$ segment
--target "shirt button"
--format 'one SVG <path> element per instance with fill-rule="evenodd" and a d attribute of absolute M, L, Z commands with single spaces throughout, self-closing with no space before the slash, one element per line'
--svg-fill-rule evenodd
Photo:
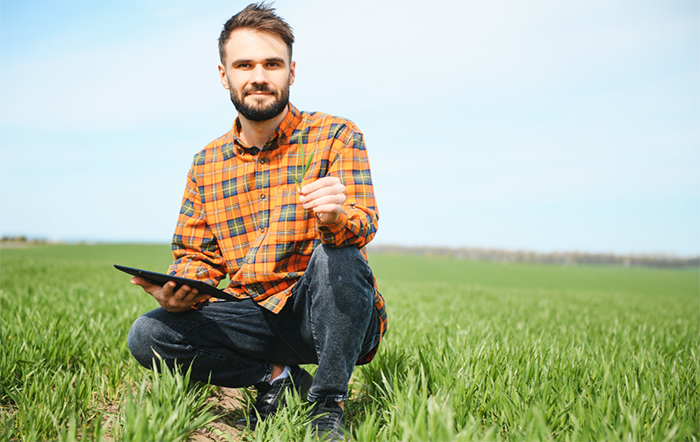
<path fill-rule="evenodd" d="M 264 198 L 265 200 L 267 196 L 265 194 L 261 194 L 260 197 L 260 199 L 264 200 Z"/>
<path fill-rule="evenodd" d="M 265 164 L 267 161 L 267 159 L 265 158 L 260 158 L 259 161 L 260 164 Z"/>
<path fill-rule="evenodd" d="M 265 228 L 264 227 L 259 229 L 260 233 L 264 233 L 265 232 Z"/>

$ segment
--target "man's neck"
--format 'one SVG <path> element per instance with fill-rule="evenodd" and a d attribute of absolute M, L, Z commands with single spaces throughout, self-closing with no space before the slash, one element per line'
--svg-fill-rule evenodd
<path fill-rule="evenodd" d="M 285 108 L 285 110 L 272 119 L 264 121 L 251 121 L 239 114 L 239 120 L 241 125 L 240 136 L 241 140 L 246 144 L 250 146 L 254 146 L 262 149 L 267 142 L 272 137 L 274 133 L 286 116 L 289 108 Z"/>

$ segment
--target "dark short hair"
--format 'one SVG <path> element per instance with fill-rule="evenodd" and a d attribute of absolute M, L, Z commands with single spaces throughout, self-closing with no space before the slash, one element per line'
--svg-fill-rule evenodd
<path fill-rule="evenodd" d="M 284 41 L 288 48 L 290 63 L 292 56 L 292 46 L 294 42 L 294 37 L 292 28 L 285 20 L 275 14 L 275 9 L 264 2 L 251 4 L 235 15 L 230 18 L 225 24 L 218 41 L 220 59 L 223 65 L 226 56 L 225 47 L 229 39 L 231 34 L 234 30 L 246 28 L 279 36 Z"/>

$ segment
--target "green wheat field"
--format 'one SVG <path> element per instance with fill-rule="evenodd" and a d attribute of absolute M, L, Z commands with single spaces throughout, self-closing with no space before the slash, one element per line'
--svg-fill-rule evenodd
<path fill-rule="evenodd" d="M 373 363 L 356 369 L 351 383 L 352 397 L 347 404 L 347 426 L 354 440 L 404 441 L 535 440 L 579 441 L 700 440 L 699 352 L 700 348 L 700 277 L 698 269 L 676 270 L 591 266 L 556 266 L 494 263 L 420 257 L 370 254 L 370 261 L 389 308 L 390 329 Z M 294 441 L 313 440 L 304 425 L 309 404 L 295 395 L 275 418 L 263 422 L 255 432 L 214 425 L 243 415 L 253 396 L 248 389 L 240 390 L 240 402 L 230 410 L 220 406 L 221 388 L 189 381 L 188 373 L 156 373 L 142 368 L 129 356 L 125 335 L 136 317 L 158 305 L 137 287 L 130 286 L 128 276 L 112 268 L 113 263 L 165 272 L 171 259 L 168 245 L 48 245 L 0 251 L 0 441 L 60 440 L 159 441 L 191 440 Z"/>

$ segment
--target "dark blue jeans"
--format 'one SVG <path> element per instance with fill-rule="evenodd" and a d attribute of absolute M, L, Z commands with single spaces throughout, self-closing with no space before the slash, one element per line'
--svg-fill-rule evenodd
<path fill-rule="evenodd" d="M 159 308 L 143 315 L 134 322 L 128 336 L 129 349 L 140 364 L 150 368 L 157 354 L 171 369 L 176 363 L 192 370 L 192 379 L 227 387 L 246 387 L 271 380 L 272 363 L 283 365 L 318 364 L 318 369 L 307 399 L 313 402 L 329 397 L 337 401 L 347 401 L 347 387 L 356 361 L 376 346 L 379 340 L 380 327 L 374 303 L 374 278 L 370 267 L 356 247 L 333 248 L 321 245 L 313 253 L 307 270 L 295 286 L 291 296 L 280 313 L 275 314 L 248 299 L 233 301 L 206 303 L 199 308 L 180 313 L 171 313 Z"/>

